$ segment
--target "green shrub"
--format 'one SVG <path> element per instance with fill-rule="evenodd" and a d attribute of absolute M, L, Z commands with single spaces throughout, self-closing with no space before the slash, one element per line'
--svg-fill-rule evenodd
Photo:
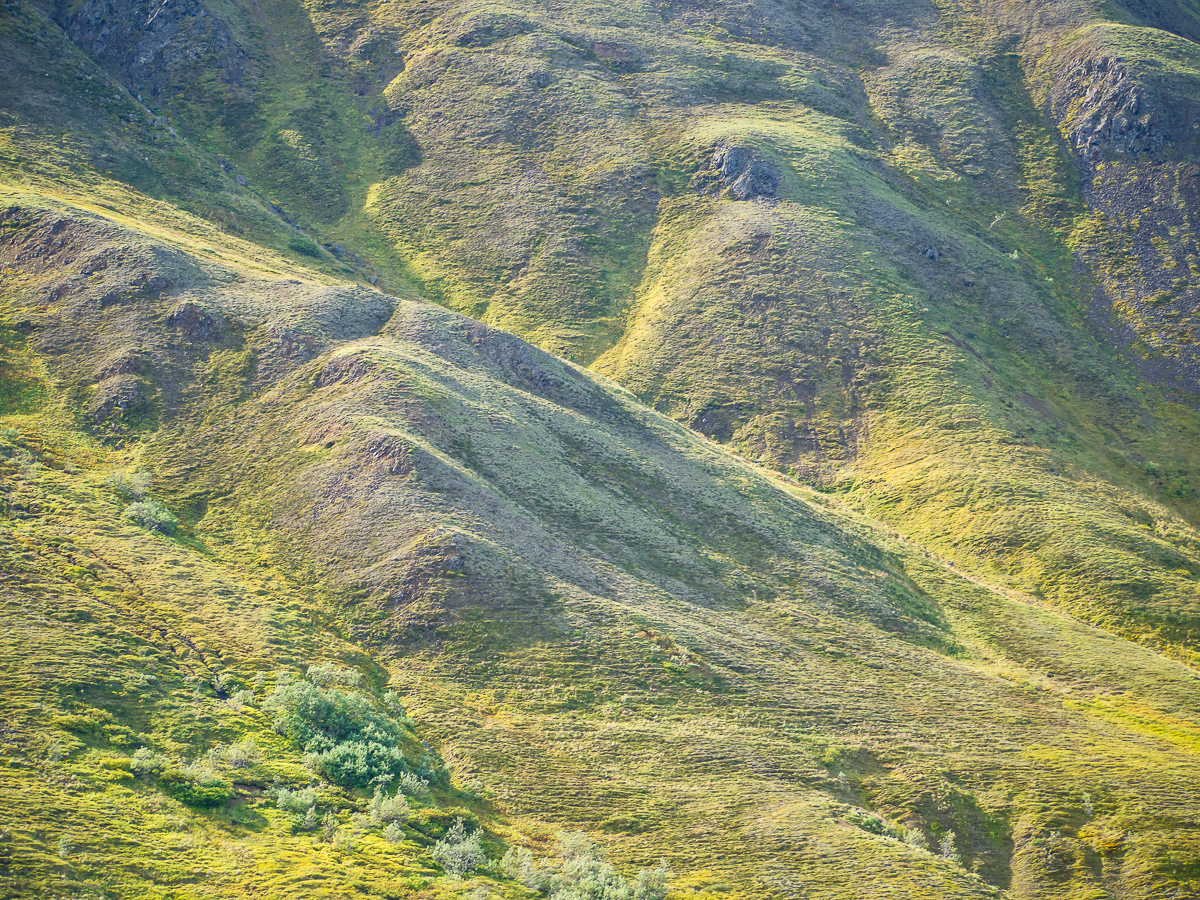
<path fill-rule="evenodd" d="M 316 807 L 314 806 L 309 808 L 301 820 L 297 816 L 293 816 L 293 827 L 295 830 L 306 831 L 306 832 L 315 830 L 321 823 Z"/>
<path fill-rule="evenodd" d="M 409 824 L 415 829 L 428 837 L 440 839 L 447 835 L 457 820 L 462 819 L 468 828 L 479 828 L 479 820 L 471 813 L 462 807 L 445 809 L 434 807 L 422 807 L 415 810 L 412 815 Z"/>
<path fill-rule="evenodd" d="M 343 741 L 334 744 L 325 750 L 305 752 L 304 763 L 334 784 L 352 788 L 368 788 L 385 781 L 393 780 L 395 772 L 406 764 L 402 750 L 374 741 Z"/>
<path fill-rule="evenodd" d="M 640 871 L 634 879 L 625 878 L 609 864 L 592 841 L 583 832 L 561 833 L 556 843 L 556 860 L 539 860 L 525 848 L 510 849 L 500 864 L 504 874 L 519 881 L 528 888 L 546 894 L 554 900 L 664 900 L 667 889 L 665 865 Z"/>
<path fill-rule="evenodd" d="M 956 836 L 954 830 L 949 830 L 943 837 L 940 843 L 939 850 L 939 855 L 945 860 L 955 865 L 960 866 L 964 863 L 956 847 Z"/>
<path fill-rule="evenodd" d="M 303 751 L 305 764 L 331 782 L 346 787 L 363 789 L 391 783 L 412 769 L 401 748 L 407 736 L 404 727 L 376 709 L 369 698 L 363 695 L 306 682 L 278 685 L 263 707 L 276 714 L 275 728 Z"/>
<path fill-rule="evenodd" d="M 254 692 L 248 689 L 243 689 L 234 693 L 225 703 L 236 712 L 241 712 L 245 705 L 252 703 L 255 698 Z"/>
<path fill-rule="evenodd" d="M 480 832 L 477 830 L 468 835 L 463 818 L 459 817 L 449 829 L 443 839 L 437 842 L 432 852 L 433 859 L 451 876 L 460 877 L 477 868 L 487 860 L 481 842 Z"/>
<path fill-rule="evenodd" d="M 532 852 L 525 848 L 518 847 L 509 849 L 501 861 L 501 870 L 507 876 L 519 882 L 531 890 L 538 891 L 545 891 L 548 887 L 551 872 L 543 866 Z"/>
<path fill-rule="evenodd" d="M 370 805 L 370 812 L 373 819 L 380 823 L 390 823 L 407 819 L 410 811 L 405 795 L 388 796 L 381 791 L 377 791 Z"/>
<path fill-rule="evenodd" d="M 243 769 L 255 765 L 259 760 L 259 755 L 253 738 L 247 737 L 231 745 L 223 747 L 217 747 L 209 751 L 209 758 L 215 763 L 234 769 Z"/>
<path fill-rule="evenodd" d="M 400 700 L 397 694 L 390 690 L 385 693 L 383 699 L 384 705 L 394 714 L 399 718 L 403 720 L 407 720 L 407 712 Z"/>
<path fill-rule="evenodd" d="M 136 775 L 148 777 L 157 777 L 170 767 L 170 760 L 149 748 L 141 747 L 133 755 L 130 765 L 130 770 Z"/>
<path fill-rule="evenodd" d="M 277 808 L 287 812 L 304 814 L 317 803 L 317 794 L 314 788 L 310 787 L 292 791 L 286 788 L 280 789 L 275 798 Z"/>
<path fill-rule="evenodd" d="M 168 510 L 155 500 L 146 500 L 133 503 L 124 510 L 124 516 L 145 529 L 165 534 L 172 534 L 178 524 L 178 519 Z"/>
<path fill-rule="evenodd" d="M 288 247 L 293 251 L 302 255 L 314 258 L 321 258 L 321 249 L 316 243 L 300 235 L 296 234 L 291 236 L 288 242 Z"/>
<path fill-rule="evenodd" d="M 846 821 L 857 826 L 861 829 L 876 834 L 883 834 L 885 829 L 884 821 L 878 817 L 860 809 L 851 809 L 846 813 L 844 817 Z"/>
<path fill-rule="evenodd" d="M 106 481 L 110 489 L 122 499 L 128 501 L 142 500 L 145 496 L 151 477 L 150 473 L 142 471 L 127 475 L 123 473 L 117 473 L 110 476 Z"/>
<path fill-rule="evenodd" d="M 320 819 L 317 809 L 317 791 L 310 787 L 297 790 L 282 788 L 274 795 L 277 808 L 288 813 L 293 831 L 311 831 L 316 829 L 320 823 Z"/>
<path fill-rule="evenodd" d="M 397 779 L 397 786 L 399 791 L 405 795 L 409 796 L 418 797 L 428 794 L 429 788 L 429 782 L 410 772 L 402 772 Z"/>
<path fill-rule="evenodd" d="M 660 864 L 657 868 L 640 870 L 633 885 L 633 893 L 636 900 L 665 900 L 667 889 L 666 866 Z"/>
<path fill-rule="evenodd" d="M 210 768 L 194 764 L 181 770 L 169 768 L 159 776 L 158 786 L 164 793 L 189 806 L 203 808 L 215 808 L 225 805 L 233 796 L 232 787 Z"/>
<path fill-rule="evenodd" d="M 357 687 L 361 681 L 361 674 L 355 670 L 344 668 L 331 664 L 316 666 L 310 666 L 307 671 L 307 680 L 320 687 L 342 686 L 350 688 Z"/>

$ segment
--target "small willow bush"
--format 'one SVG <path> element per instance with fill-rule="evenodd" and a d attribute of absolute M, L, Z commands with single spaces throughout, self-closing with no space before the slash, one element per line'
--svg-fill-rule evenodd
<path fill-rule="evenodd" d="M 528 888 L 546 895 L 554 900 L 664 900 L 667 888 L 665 865 L 640 871 L 633 879 L 625 877 L 606 861 L 600 849 L 582 832 L 562 833 L 556 844 L 554 859 L 539 858 L 523 847 L 510 849 L 501 862 L 502 871 Z"/>
<path fill-rule="evenodd" d="M 264 709 L 275 714 L 274 727 L 304 753 L 304 763 L 331 783 L 354 789 L 369 789 L 389 785 L 399 780 L 410 783 L 425 781 L 413 772 L 414 767 L 427 777 L 437 777 L 440 771 L 432 769 L 430 760 L 423 760 L 415 766 L 409 763 L 402 748 L 410 737 L 407 726 L 377 707 L 372 697 L 352 690 L 358 681 L 356 673 L 315 666 L 309 673 L 314 680 L 283 683 L 277 686 L 264 704 Z"/>

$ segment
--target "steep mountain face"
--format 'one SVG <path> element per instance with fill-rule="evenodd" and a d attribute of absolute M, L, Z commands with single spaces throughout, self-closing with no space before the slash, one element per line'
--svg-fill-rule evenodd
<path fill-rule="evenodd" d="M 661 900 L 652 870 L 629 882 L 562 847 L 554 871 L 498 862 L 508 847 L 531 846 L 548 860 L 555 831 L 586 829 L 627 873 L 666 860 L 669 897 L 1169 897 L 1200 893 L 1196 782 L 1198 590 L 1196 283 L 1197 15 L 1188 3 L 808 3 L 106 2 L 19 4 L 0 12 L 0 470 L 0 610 L 12 649 L 4 668 L 2 878 L 13 895 L 559 897 Z M 448 834 L 460 815 L 495 865 L 455 878 Z"/>
<path fill-rule="evenodd" d="M 1193 160 L 1200 138 L 1200 114 L 1195 101 L 1198 76 L 1196 46 L 1191 41 L 1143 28 L 1098 24 L 1071 34 L 1043 65 L 1050 82 L 1046 102 L 1075 154 L 1084 181 L 1083 194 L 1093 217 L 1079 238 L 1080 256 L 1088 261 L 1097 281 L 1092 316 L 1124 345 L 1133 345 L 1141 357 L 1139 367 L 1148 379 L 1165 385 L 1184 402 L 1196 392 L 1195 330 L 1196 290 L 1191 269 L 1197 253 L 1194 231 L 1198 171 Z"/>

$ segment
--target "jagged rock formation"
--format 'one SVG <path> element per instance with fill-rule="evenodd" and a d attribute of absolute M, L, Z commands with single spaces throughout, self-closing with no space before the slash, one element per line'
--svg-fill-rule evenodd
<path fill-rule="evenodd" d="M 233 38 L 228 26 L 199 0 L 152 0 L 140 3 L 115 0 L 87 0 L 80 4 L 51 9 L 55 19 L 74 43 L 120 77 L 130 92 L 152 97 L 171 86 L 178 88 L 185 86 L 187 76 L 203 69 L 215 72 L 226 85 L 235 88 L 247 87 L 247 55 Z"/>

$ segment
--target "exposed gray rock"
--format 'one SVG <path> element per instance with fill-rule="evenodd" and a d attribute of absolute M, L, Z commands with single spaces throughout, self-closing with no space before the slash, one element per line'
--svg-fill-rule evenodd
<path fill-rule="evenodd" d="M 78 5 L 60 5 L 57 20 L 71 39 L 109 68 L 119 71 L 127 87 L 136 92 L 145 87 L 152 94 L 158 94 L 178 71 L 190 62 L 203 60 L 227 85 L 241 87 L 246 79 L 247 56 L 233 39 L 229 27 L 199 0 L 84 0 Z"/>
<path fill-rule="evenodd" d="M 1052 110 L 1065 127 L 1068 140 L 1085 165 L 1094 164 L 1106 155 L 1133 157 L 1144 154 L 1160 160 L 1173 146 L 1176 151 L 1194 151 L 1200 144 L 1196 134 L 1200 127 L 1200 106 L 1190 94 L 1173 91 L 1164 94 L 1156 79 L 1102 50 L 1085 47 L 1064 64 L 1055 83 L 1051 97 Z"/>
<path fill-rule="evenodd" d="M 754 148 L 737 146 L 719 146 L 713 153 L 707 169 L 698 175 L 696 181 L 701 190 L 719 193 L 736 200 L 745 201 L 759 198 L 774 199 L 779 197 L 781 177 L 777 166 Z"/>

